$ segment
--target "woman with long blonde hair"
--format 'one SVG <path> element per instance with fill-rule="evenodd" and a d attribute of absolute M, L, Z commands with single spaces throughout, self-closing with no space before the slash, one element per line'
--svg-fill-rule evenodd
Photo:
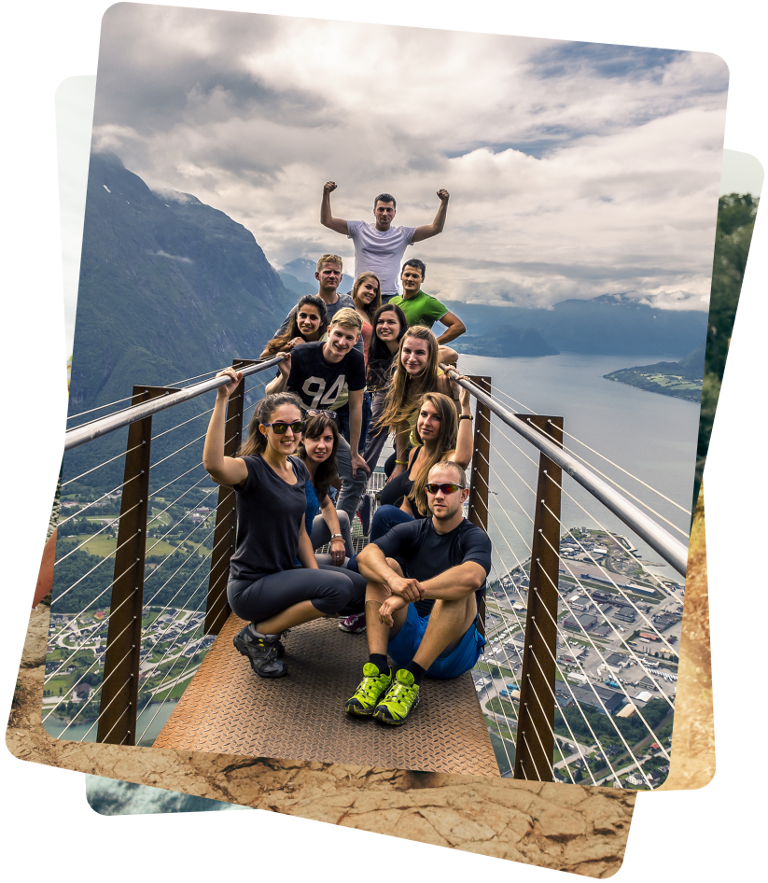
<path fill-rule="evenodd" d="M 386 427 L 395 434 L 395 451 L 394 468 L 389 477 L 390 481 L 398 475 L 403 473 L 409 464 L 407 457 L 411 445 L 410 436 L 415 425 L 422 395 L 429 392 L 439 392 L 453 399 L 454 391 L 449 379 L 438 367 L 440 353 L 435 335 L 424 326 L 414 325 L 407 330 L 401 339 L 393 373 L 376 427 Z"/>
<path fill-rule="evenodd" d="M 451 460 L 465 469 L 472 458 L 472 418 L 469 404 L 470 400 L 468 391 L 462 388 L 460 396 L 461 414 L 457 416 L 454 399 L 441 393 L 431 392 L 423 394 L 418 402 L 415 430 L 417 445 L 410 451 L 406 471 L 393 478 L 381 491 L 381 504 L 374 514 L 371 526 L 370 542 L 377 540 L 397 525 L 430 515 L 427 501 L 426 486 L 430 469 L 441 460 Z M 346 618 L 344 627 L 346 631 L 363 631 L 365 620 L 364 612 Z M 356 556 L 347 564 L 350 570 L 357 570 Z"/>
<path fill-rule="evenodd" d="M 414 435 L 416 446 L 409 452 L 406 469 L 390 480 L 381 491 L 380 498 L 381 504 L 375 513 L 371 529 L 371 541 L 382 535 L 392 526 L 404 520 L 427 517 L 429 512 L 425 487 L 430 469 L 441 460 L 450 459 L 466 469 L 471 459 L 472 451 L 472 421 L 469 392 L 462 388 L 460 395 L 461 415 L 457 415 L 454 399 L 439 392 L 429 392 L 422 395 L 418 403 Z"/>

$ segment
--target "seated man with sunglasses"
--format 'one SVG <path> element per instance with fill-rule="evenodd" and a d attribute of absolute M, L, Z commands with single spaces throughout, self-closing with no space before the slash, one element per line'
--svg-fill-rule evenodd
<path fill-rule="evenodd" d="M 356 558 L 359 571 L 368 581 L 366 596 L 366 618 L 369 660 L 363 667 L 363 678 L 354 695 L 346 703 L 346 713 L 357 716 L 369 716 L 386 725 L 403 725 L 419 701 L 422 680 L 425 674 L 435 678 L 455 678 L 474 667 L 486 642 L 475 626 L 491 563 L 491 541 L 486 533 L 463 517 L 463 505 L 469 493 L 464 470 L 455 462 L 444 459 L 431 468 L 426 487 L 431 517 L 394 526 L 387 534 L 365 547 Z M 389 667 L 388 656 L 393 660 L 394 668 Z"/>

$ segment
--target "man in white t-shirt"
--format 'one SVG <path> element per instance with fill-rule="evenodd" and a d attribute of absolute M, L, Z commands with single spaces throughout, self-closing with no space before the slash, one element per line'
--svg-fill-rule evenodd
<path fill-rule="evenodd" d="M 379 277 L 381 284 L 382 303 L 388 302 L 391 297 L 400 293 L 398 283 L 401 262 L 407 246 L 439 234 L 443 230 L 450 193 L 443 188 L 437 192 L 440 204 L 432 224 L 418 227 L 392 226 L 396 212 L 396 200 L 391 194 L 382 193 L 375 198 L 373 211 L 375 222 L 351 221 L 333 217 L 331 210 L 330 195 L 337 187 L 336 182 L 330 181 L 324 185 L 321 209 L 321 224 L 352 239 L 355 247 L 355 278 L 364 272 L 373 272 Z"/>

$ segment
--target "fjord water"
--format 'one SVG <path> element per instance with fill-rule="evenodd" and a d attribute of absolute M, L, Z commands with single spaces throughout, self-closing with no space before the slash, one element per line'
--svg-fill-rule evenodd
<path fill-rule="evenodd" d="M 619 369 L 658 362 L 661 356 L 600 356 L 566 353 L 535 358 L 492 358 L 466 355 L 459 358 L 462 372 L 491 376 L 493 396 L 516 414 L 535 413 L 563 417 L 565 431 L 685 508 L 685 514 L 566 435 L 565 450 L 584 458 L 595 469 L 603 472 L 685 532 L 685 536 L 663 524 L 675 537 L 686 544 L 689 527 L 700 405 L 604 379 L 603 375 Z M 538 454 L 522 437 L 493 418 L 490 487 L 492 493 L 490 533 L 502 561 L 510 568 L 527 558 L 532 532 L 533 503 L 536 481 Z M 586 526 L 607 528 L 628 537 L 647 560 L 661 563 L 660 557 L 567 475 L 563 480 L 562 519 L 563 527 Z M 675 572 L 666 566 L 655 571 L 674 578 Z"/>

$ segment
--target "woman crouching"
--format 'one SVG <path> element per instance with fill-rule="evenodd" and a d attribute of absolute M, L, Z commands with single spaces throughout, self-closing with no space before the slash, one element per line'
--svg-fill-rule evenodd
<path fill-rule="evenodd" d="M 305 526 L 314 551 L 330 542 L 329 560 L 324 556 L 319 556 L 324 562 L 340 566 L 354 554 L 349 517 L 346 512 L 336 509 L 329 495 L 332 484 L 338 476 L 336 455 L 338 450 L 340 434 L 334 413 L 329 411 L 311 410 L 307 412 L 304 433 L 297 449 L 298 455 L 310 474 L 305 486 L 307 505 L 305 519 Z"/>
<path fill-rule="evenodd" d="M 267 396 L 255 408 L 246 440 L 236 457 L 224 456 L 226 403 L 243 376 L 229 367 L 217 375 L 231 377 L 231 382 L 220 387 L 204 444 L 203 465 L 216 483 L 233 487 L 236 493 L 238 526 L 236 550 L 231 558 L 227 597 L 234 614 L 250 622 L 234 638 L 235 649 L 249 658 L 252 669 L 261 677 L 278 678 L 288 674 L 281 637 L 286 630 L 323 616 L 354 613 L 364 608 L 366 580 L 342 568 L 317 563 L 304 523 L 306 507 L 305 485 L 310 475 L 296 452 L 304 428 L 299 399 L 289 392 Z"/>

